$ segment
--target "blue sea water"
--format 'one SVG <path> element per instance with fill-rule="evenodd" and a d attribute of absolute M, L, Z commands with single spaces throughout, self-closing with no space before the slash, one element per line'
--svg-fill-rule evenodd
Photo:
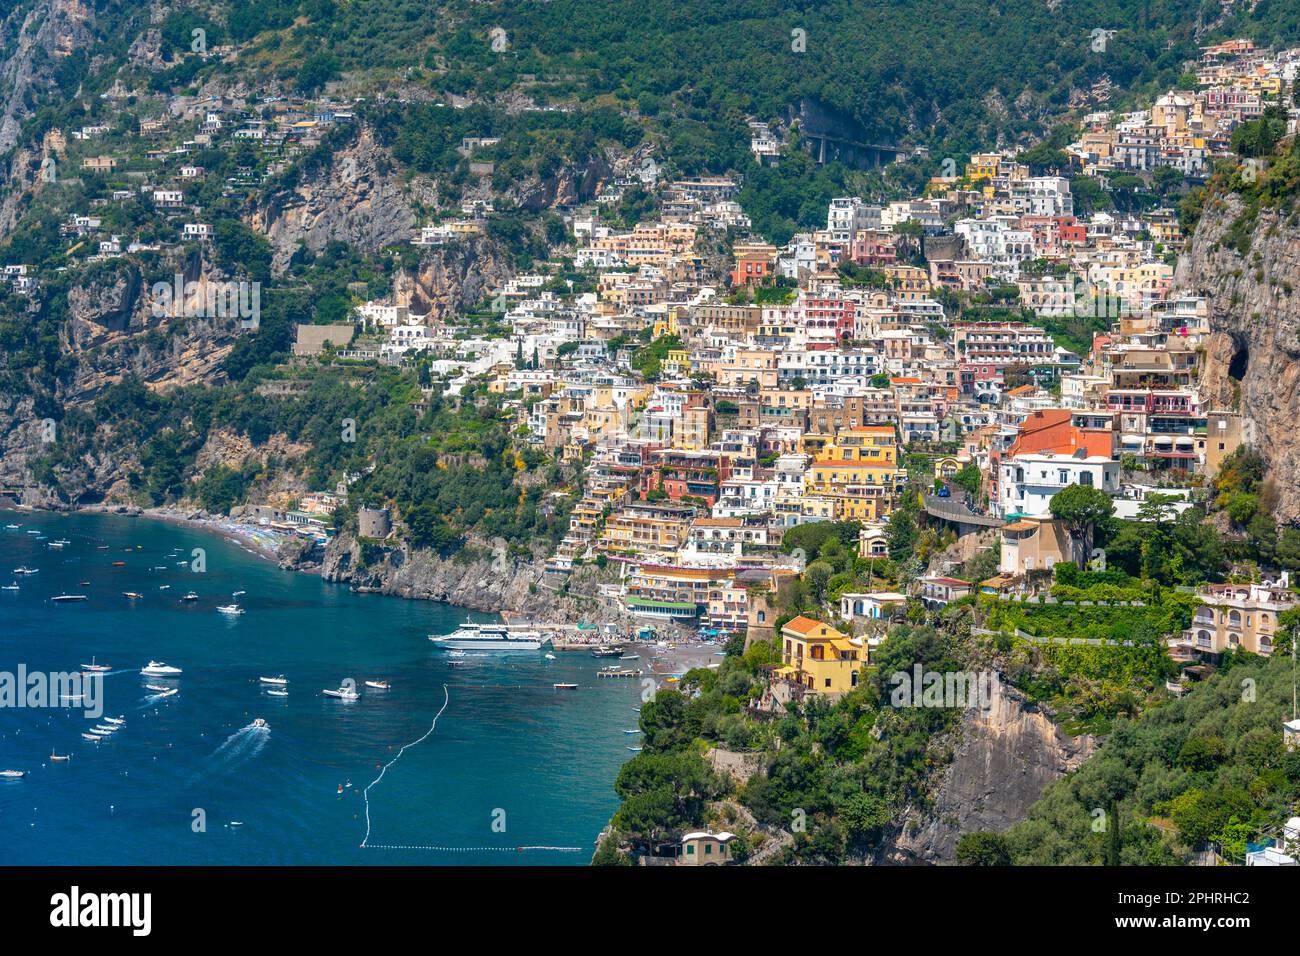
<path fill-rule="evenodd" d="M 452 630 L 467 615 L 447 605 L 357 594 L 312 575 L 288 572 L 213 533 L 144 519 L 89 514 L 55 515 L 0 512 L 0 583 L 16 582 L 22 590 L 0 592 L 0 672 L 74 671 L 93 658 L 114 668 L 103 682 L 104 716 L 125 716 L 123 728 L 98 746 L 80 737 L 95 722 L 75 709 L 0 708 L 0 768 L 28 771 L 22 780 L 0 779 L 0 864 L 585 864 L 617 803 L 611 784 L 638 737 L 622 732 L 637 725 L 638 683 L 594 679 L 601 662 L 579 652 L 467 657 L 468 666 L 454 669 L 426 637 Z M 159 701 L 138 672 L 151 658 L 182 668 L 178 694 Z M 346 678 L 355 679 L 363 698 L 349 703 L 320 695 Z M 268 696 L 257 677 L 285 674 L 289 697 Z M 363 791 L 402 748 L 426 735 L 390 766 L 369 793 L 369 840 Z M 245 615 L 230 619 L 214 610 L 238 590 Z M 191 570 L 193 548 L 205 549 L 206 571 Z M 391 682 L 391 691 L 374 691 L 360 685 L 376 677 Z M 60 593 L 88 595 L 85 603 L 50 603 Z M 20 564 L 41 569 L 30 577 L 11 574 Z M 578 691 L 556 691 L 555 682 L 578 683 Z M 48 540 L 69 539 L 62 551 L 48 548 Z M 200 596 L 192 605 L 178 600 L 191 589 Z M 69 762 L 50 762 L 51 752 L 73 755 Z M 256 717 L 266 719 L 269 730 L 251 728 Z"/>

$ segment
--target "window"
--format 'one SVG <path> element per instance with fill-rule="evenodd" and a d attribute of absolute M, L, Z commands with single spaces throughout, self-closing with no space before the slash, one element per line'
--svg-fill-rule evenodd
<path fill-rule="evenodd" d="M 692 844 L 688 844 L 686 850 L 688 856 L 695 855 L 695 846 Z"/>
<path fill-rule="evenodd" d="M 1090 472 L 1081 472 L 1079 478 L 1079 484 L 1084 487 L 1093 487 L 1093 474 Z"/>

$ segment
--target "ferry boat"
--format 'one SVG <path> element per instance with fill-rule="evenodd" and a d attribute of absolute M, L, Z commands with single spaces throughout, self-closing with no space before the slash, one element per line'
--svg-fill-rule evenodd
<path fill-rule="evenodd" d="M 467 622 L 457 630 L 448 635 L 430 635 L 429 640 L 441 648 L 471 650 L 518 651 L 536 651 L 550 642 L 550 638 L 544 636 L 538 631 L 501 624 L 483 624 Z"/>
<path fill-rule="evenodd" d="M 151 660 L 147 666 L 140 671 L 142 675 L 154 677 L 168 677 L 181 674 L 182 670 L 179 668 Z"/>

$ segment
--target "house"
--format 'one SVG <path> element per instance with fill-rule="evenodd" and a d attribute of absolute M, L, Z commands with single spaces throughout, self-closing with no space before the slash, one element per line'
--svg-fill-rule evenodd
<path fill-rule="evenodd" d="M 1048 515 L 1052 496 L 1072 485 L 1096 488 L 1112 496 L 1119 492 L 1120 463 L 1109 456 L 1089 455 L 1086 449 L 1080 448 L 1070 455 L 1042 454 L 1018 454 L 1000 463 L 999 493 L 997 508 L 1005 518 Z"/>
<path fill-rule="evenodd" d="M 1066 523 L 1046 516 L 1021 517 L 1002 527 L 999 572 L 1004 575 L 1019 575 L 1033 571 L 1050 569 L 1060 562 L 1073 560 L 1072 541 Z"/>
<path fill-rule="evenodd" d="M 870 619 L 888 619 L 896 609 L 900 609 L 906 606 L 907 597 L 903 593 L 882 591 L 883 592 L 845 593 L 841 594 L 841 617 L 847 620 Z"/>
<path fill-rule="evenodd" d="M 84 158 L 82 162 L 82 169 L 88 172 L 97 173 L 106 173 L 111 172 L 117 167 L 117 160 L 111 156 L 102 155 L 100 156 Z"/>
<path fill-rule="evenodd" d="M 1298 597 L 1289 587 L 1285 571 L 1279 582 L 1259 584 L 1208 584 L 1199 589 L 1197 595 L 1201 602 L 1194 613 L 1191 627 L 1170 640 L 1171 645 L 1189 647 L 1197 653 L 1220 654 L 1228 650 L 1243 649 L 1252 653 L 1268 656 L 1272 654 L 1281 614 L 1296 606 Z"/>
<path fill-rule="evenodd" d="M 927 609 L 940 610 L 948 604 L 972 593 L 974 584 L 963 580 L 939 576 L 928 576 L 920 579 L 920 597 Z"/>
<path fill-rule="evenodd" d="M 774 677 L 783 682 L 799 687 L 804 692 L 822 695 L 834 699 L 857 687 L 862 664 L 860 644 L 832 627 L 801 615 L 784 624 L 781 630 L 782 650 L 782 665 L 774 671 Z"/>
<path fill-rule="evenodd" d="M 716 834 L 708 831 L 693 831 L 684 834 L 681 838 L 681 847 L 678 865 L 690 865 L 695 866 L 728 864 L 732 862 L 731 845 L 736 835 L 725 831 Z"/>

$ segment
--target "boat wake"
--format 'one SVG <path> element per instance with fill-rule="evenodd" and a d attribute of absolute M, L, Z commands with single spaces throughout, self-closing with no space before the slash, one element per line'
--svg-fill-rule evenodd
<path fill-rule="evenodd" d="M 269 741 L 270 729 L 264 726 L 260 727 L 251 723 L 231 734 L 213 753 L 208 759 L 208 765 L 190 780 L 191 785 L 202 777 L 223 774 L 257 757 Z"/>
<path fill-rule="evenodd" d="M 363 848 L 367 847 L 371 832 L 371 821 L 369 803 L 369 791 L 382 780 L 386 772 L 402 755 L 409 748 L 418 745 L 428 739 L 434 731 L 438 720 L 449 704 L 449 693 L 444 683 L 444 703 L 435 716 L 429 728 L 420 738 L 405 745 L 400 749 L 393 759 L 383 766 L 378 776 L 363 790 L 363 797 L 365 801 L 366 833 L 360 846 Z"/>

